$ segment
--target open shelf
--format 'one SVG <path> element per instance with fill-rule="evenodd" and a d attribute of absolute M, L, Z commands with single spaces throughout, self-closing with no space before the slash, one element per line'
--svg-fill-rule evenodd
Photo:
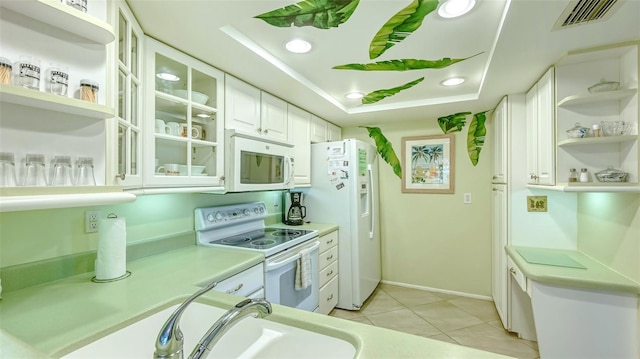
<path fill-rule="evenodd" d="M 598 102 L 617 101 L 623 99 L 631 97 L 637 93 L 637 89 L 623 89 L 621 90 L 611 91 L 595 93 L 588 93 L 568 96 L 559 101 L 557 105 L 559 107 L 568 107 L 577 105 L 597 103 Z"/>
<path fill-rule="evenodd" d="M 613 183 L 589 182 L 587 183 L 578 183 L 574 184 L 562 183 L 554 186 L 536 185 L 527 185 L 527 188 L 541 190 L 565 192 L 621 192 L 640 193 L 640 186 L 636 183 Z"/>
<path fill-rule="evenodd" d="M 561 147 L 573 146 L 588 145 L 615 143 L 629 142 L 634 141 L 638 139 L 638 135 L 625 135 L 623 136 L 594 137 L 581 138 L 569 139 L 563 140 L 558 142 L 558 146 Z"/>
<path fill-rule="evenodd" d="M 46 92 L 25 88 L 20 86 L 0 84 L 0 102 L 11 103 L 25 106 L 63 113 L 82 116 L 94 119 L 98 119 L 102 120 L 114 117 L 114 112 L 113 108 L 102 105 L 63 96 L 56 95 Z"/>
<path fill-rule="evenodd" d="M 66 5 L 59 1 L 49 0 L 22 0 L 16 1 L 12 0 L 0 2 L 0 7 L 12 10 L 26 16 L 79 36 L 99 44 L 109 44 L 115 40 L 115 35 L 112 26 L 105 22 L 83 12 Z"/>

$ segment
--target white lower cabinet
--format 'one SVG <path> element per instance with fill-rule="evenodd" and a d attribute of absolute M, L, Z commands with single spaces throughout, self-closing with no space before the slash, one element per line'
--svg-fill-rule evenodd
<path fill-rule="evenodd" d="M 320 237 L 319 260 L 319 271 L 320 269 L 319 282 L 320 287 L 319 294 L 319 307 L 318 312 L 322 314 L 328 314 L 337 305 L 338 297 L 338 236 L 337 230 Z"/>
<path fill-rule="evenodd" d="M 219 282 L 214 288 L 215 291 L 247 297 L 252 297 L 253 294 L 264 289 L 264 275 L 263 262 L 252 267 L 234 275 Z"/>

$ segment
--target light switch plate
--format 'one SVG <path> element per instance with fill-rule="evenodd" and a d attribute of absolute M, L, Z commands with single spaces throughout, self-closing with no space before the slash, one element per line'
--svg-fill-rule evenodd
<path fill-rule="evenodd" d="M 547 196 L 527 196 L 527 211 L 530 212 L 547 212 Z"/>

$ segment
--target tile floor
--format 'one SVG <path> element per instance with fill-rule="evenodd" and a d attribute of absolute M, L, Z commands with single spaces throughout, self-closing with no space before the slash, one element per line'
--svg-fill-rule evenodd
<path fill-rule="evenodd" d="M 334 309 L 329 315 L 341 318 L 439 340 L 519 358 L 539 358 L 536 342 L 520 339 L 504 330 L 499 318 L 493 302 L 489 301 L 396 286 L 387 284 L 380 284 L 369 299 L 365 303 L 359 312 Z"/>

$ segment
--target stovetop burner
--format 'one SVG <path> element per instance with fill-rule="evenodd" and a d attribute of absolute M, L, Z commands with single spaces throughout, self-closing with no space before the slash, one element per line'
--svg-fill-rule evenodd
<path fill-rule="evenodd" d="M 235 245 L 251 241 L 251 238 L 247 237 L 240 237 L 236 238 L 233 237 L 229 238 L 220 240 L 221 243 L 229 245 Z"/>
<path fill-rule="evenodd" d="M 269 248 L 274 245 L 276 244 L 276 240 L 271 240 L 263 239 L 261 240 L 255 240 L 250 242 L 250 245 L 255 248 L 264 249 Z"/>
<path fill-rule="evenodd" d="M 303 233 L 299 230 L 281 229 L 275 229 L 277 230 L 271 233 L 272 236 L 281 237 L 294 237 L 294 238 L 299 236 Z"/>

